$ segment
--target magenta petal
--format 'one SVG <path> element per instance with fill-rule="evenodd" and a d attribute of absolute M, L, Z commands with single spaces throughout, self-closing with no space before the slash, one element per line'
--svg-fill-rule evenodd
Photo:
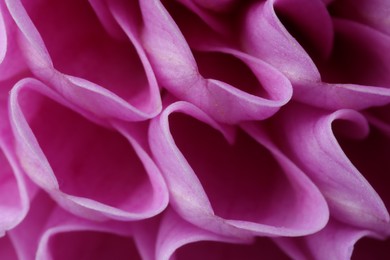
<path fill-rule="evenodd" d="M 96 117 L 105 118 L 119 118 L 127 121 L 144 120 L 157 114 L 162 107 L 157 84 L 153 73 L 143 51 L 139 46 L 138 39 L 128 31 L 128 21 L 118 20 L 119 25 L 128 36 L 128 39 L 116 39 L 107 34 L 97 18 L 91 6 L 85 2 L 43 1 L 39 3 L 27 2 L 23 5 L 18 1 L 7 1 L 8 7 L 21 32 L 20 43 L 23 53 L 27 59 L 30 67 L 34 74 L 56 89 L 70 100 Z M 71 20 L 67 19 L 71 16 Z"/>
<path fill-rule="evenodd" d="M 287 29 L 292 31 L 292 35 L 297 34 L 297 39 L 310 54 L 316 58 L 318 56 L 322 59 L 327 58 L 331 52 L 333 41 L 333 27 L 330 15 L 324 3 L 320 0 L 274 0 L 274 6 L 276 13 L 283 24 Z"/>
<path fill-rule="evenodd" d="M 23 220 L 29 208 L 28 188 L 24 178 L 24 174 L 21 168 L 15 151 L 11 126 L 9 125 L 8 116 L 5 110 L 7 105 L 2 100 L 0 104 L 0 113 L 1 117 L 0 126 L 0 202 L 0 237 L 3 236 L 6 231 L 13 228 Z"/>
<path fill-rule="evenodd" d="M 178 251 L 183 251 L 181 247 L 187 247 L 188 244 L 205 242 L 207 244 L 213 241 L 224 243 L 229 243 L 226 245 L 232 246 L 232 243 L 246 244 L 252 242 L 252 238 L 239 239 L 235 238 L 227 237 L 213 233 L 195 226 L 183 219 L 170 209 L 165 212 L 162 222 L 161 222 L 156 245 L 156 259 L 190 259 L 182 256 L 188 252 L 188 250 L 181 252 Z M 193 259 L 201 259 L 201 255 L 207 252 L 204 251 L 190 250 L 189 251 Z M 210 253 L 207 258 L 214 259 L 218 259 Z"/>
<path fill-rule="evenodd" d="M 356 242 L 362 237 L 370 234 L 369 231 L 357 229 L 334 220 L 332 219 L 324 229 L 315 234 L 300 238 L 277 238 L 273 240 L 293 259 L 316 259 L 320 260 L 333 259 L 350 259 Z"/>
<path fill-rule="evenodd" d="M 245 120 L 267 118 L 273 114 L 290 99 L 292 90 L 289 81 L 279 72 L 269 65 L 262 61 L 254 58 L 239 51 L 224 47 L 217 49 L 212 47 L 206 51 L 216 52 L 217 55 L 207 53 L 194 56 L 179 29 L 162 5 L 158 2 L 142 1 L 141 9 L 145 15 L 144 19 L 145 29 L 143 38 L 146 50 L 153 66 L 160 84 L 173 94 L 181 99 L 189 101 L 202 109 L 218 121 L 230 123 L 234 123 Z M 248 78 L 248 82 L 241 82 L 233 79 Z M 261 94 L 262 88 L 263 84 L 266 93 L 264 98 Z M 209 58 L 213 59 L 213 64 L 209 64 Z M 223 57 L 228 57 L 228 64 Z M 232 83 L 238 85 L 233 87 Z"/>
<path fill-rule="evenodd" d="M 350 110 L 341 110 L 331 113 L 318 109 L 309 108 L 305 106 L 292 105 L 285 110 L 275 122 L 272 131 L 275 139 L 284 141 L 279 144 L 297 163 L 319 188 L 327 200 L 330 208 L 331 215 L 341 222 L 373 230 L 377 232 L 386 234 L 390 232 L 389 214 L 382 200 L 352 162 L 343 150 L 335 136 L 335 132 L 339 137 L 363 139 L 369 134 L 368 122 L 357 112 Z"/>
<path fill-rule="evenodd" d="M 71 106 L 65 101 L 40 82 L 30 79 L 26 79 L 17 84 L 12 91 L 10 106 L 10 114 L 14 132 L 17 138 L 18 153 L 25 171 L 34 182 L 52 195 L 62 206 L 76 214 L 91 218 L 113 218 L 123 220 L 140 219 L 156 215 L 165 208 L 168 201 L 167 190 L 158 170 L 141 144 L 145 142 L 131 134 L 124 129 L 118 129 L 119 133 L 92 123 L 71 110 Z M 146 133 L 143 129 L 136 130 Z"/>
<path fill-rule="evenodd" d="M 24 217 L 27 213 L 29 205 L 26 188 L 24 185 L 22 174 L 14 154 L 9 151 L 11 149 L 9 145 L 5 145 L 3 140 L 0 144 L 1 149 L 0 152 L 0 168 L 1 166 L 0 176 L 0 238 L 5 231 L 10 229 L 17 225 Z"/>
<path fill-rule="evenodd" d="M 255 130 L 249 135 L 240 130 L 233 141 L 231 133 L 218 124 L 196 107 L 186 102 L 177 102 L 167 107 L 159 117 L 152 120 L 149 132 L 150 145 L 155 158 L 161 168 L 169 187 L 171 205 L 183 218 L 192 223 L 215 232 L 232 235 L 242 235 L 247 233 L 281 235 L 291 236 L 312 233 L 323 227 L 328 219 L 328 210 L 325 201 L 320 193 L 304 174 L 287 159 L 274 150 L 269 151 L 267 146 L 263 147 L 261 136 L 257 134 Z M 287 206 L 289 210 L 289 219 L 285 216 Z"/>
<path fill-rule="evenodd" d="M 24 62 L 16 41 L 16 27 L 3 2 L 0 2 L 0 81 L 11 77 L 15 75 L 19 72 L 27 69 L 27 66 Z"/>
<path fill-rule="evenodd" d="M 254 4 L 248 11 L 245 17 L 245 24 L 242 36 L 242 43 L 244 50 L 250 54 L 263 60 L 269 63 L 283 73 L 293 82 L 304 80 L 320 80 L 320 75 L 315 65 L 310 57 L 294 38 L 288 32 L 283 26 L 279 20 L 276 14 L 273 6 L 275 1 L 268 1 Z"/>

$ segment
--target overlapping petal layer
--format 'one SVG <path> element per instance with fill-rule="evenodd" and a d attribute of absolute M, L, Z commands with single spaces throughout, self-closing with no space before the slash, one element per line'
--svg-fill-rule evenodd
<path fill-rule="evenodd" d="M 87 1 L 31 0 L 0 0 L 0 259 L 151 259 L 346 259 L 389 258 L 390 215 L 389 165 L 390 147 L 390 107 L 389 4 L 383 0 L 257 0 L 253 1 L 155 0 L 91 0 Z"/>

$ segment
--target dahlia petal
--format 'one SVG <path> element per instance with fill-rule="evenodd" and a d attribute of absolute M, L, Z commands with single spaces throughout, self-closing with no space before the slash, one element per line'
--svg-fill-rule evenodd
<path fill-rule="evenodd" d="M 29 208 L 28 188 L 24 178 L 24 174 L 21 168 L 16 154 L 15 153 L 12 130 L 9 121 L 8 115 L 6 110 L 7 106 L 5 98 L 6 93 L 0 92 L 0 118 L 1 116 L 0 126 L 0 182 L 0 237 L 4 235 L 4 232 L 13 228 L 25 217 Z M 7 84 L 3 83 L 1 87 L 5 90 L 8 90 Z"/>
<path fill-rule="evenodd" d="M 277 141 L 284 150 L 313 181 L 319 188 L 327 200 L 330 208 L 331 215 L 338 220 L 355 226 L 369 229 L 381 233 L 386 233 L 390 232 L 389 214 L 382 200 L 352 162 L 347 152 L 343 150 L 335 135 L 343 137 L 363 139 L 369 134 L 369 128 L 367 122 L 362 115 L 352 110 L 340 110 L 330 113 L 323 110 L 310 108 L 306 106 L 294 104 L 288 107 L 276 120 L 271 128 L 275 140 L 284 140 L 283 143 Z"/>
<path fill-rule="evenodd" d="M 293 99 L 300 102 L 307 104 L 314 107 L 332 110 L 345 109 L 349 109 L 362 110 L 370 107 L 386 105 L 390 103 L 390 89 L 383 87 L 376 87 L 364 85 L 351 84 L 331 83 L 307 81 L 301 81 L 293 85 Z"/>
<path fill-rule="evenodd" d="M 212 241 L 224 243 L 230 243 L 227 245 L 232 246 L 232 243 L 249 243 L 254 240 L 250 237 L 242 239 L 222 236 L 197 227 L 186 221 L 176 214 L 173 210 L 169 209 L 164 214 L 158 234 L 156 246 L 156 259 L 191 259 L 185 256 L 188 250 L 179 253 L 178 251 L 183 251 L 181 247 L 187 247 L 188 244 L 198 243 L 208 243 Z M 200 256 L 205 253 L 205 251 L 191 250 L 190 248 L 190 254 L 193 259 L 201 259 Z M 207 258 L 217 259 L 211 253 Z M 206 251 L 206 252 L 210 253 L 210 251 Z"/>
<path fill-rule="evenodd" d="M 80 107 L 98 117 L 119 118 L 127 121 L 144 120 L 157 114 L 162 107 L 157 84 L 149 64 L 134 35 L 129 35 L 125 24 L 118 24 L 126 32 L 128 39 L 114 39 L 107 34 L 88 3 L 55 1 L 35 3 L 31 2 L 23 4 L 19 1 L 7 1 L 8 8 L 21 33 L 19 43 L 33 73 Z M 71 24 L 67 17 L 72 17 Z M 61 29 L 61 33 L 55 32 Z"/>
<path fill-rule="evenodd" d="M 261 59 L 270 64 L 286 75 L 293 83 L 304 79 L 315 81 L 320 81 L 320 75 L 318 70 L 310 57 L 296 40 L 292 37 L 279 20 L 275 12 L 274 5 L 275 0 L 253 4 L 248 10 L 245 17 L 241 43 L 245 51 L 252 55 Z"/>
<path fill-rule="evenodd" d="M 234 123 L 245 120 L 268 118 L 291 98 L 291 86 L 287 79 L 279 72 L 264 62 L 253 58 L 239 51 L 225 47 L 218 48 L 212 47 L 205 51 L 217 52 L 218 56 L 213 56 L 209 53 L 194 56 L 182 35 L 163 6 L 158 3 L 151 4 L 151 1 L 145 1 L 141 3 L 141 8 L 145 14 L 145 27 L 144 42 L 158 79 L 162 86 L 179 98 L 190 102 L 198 106 L 219 121 L 227 123 Z M 238 86 L 234 86 L 229 82 L 224 82 L 227 80 L 249 78 L 248 82 L 235 82 Z M 202 56 L 209 60 L 210 56 L 215 64 L 210 64 L 207 59 L 204 63 Z M 231 60 L 227 64 L 225 59 L 220 59 L 219 54 Z M 263 84 L 266 93 L 265 98 L 260 94 L 263 90 Z M 153 23 L 147 19 L 153 19 Z M 241 69 L 232 70 L 237 67 Z M 207 45 L 207 41 L 202 44 Z"/>
<path fill-rule="evenodd" d="M 160 116 L 152 120 L 149 131 L 149 138 L 152 152 L 166 179 L 171 196 L 170 201 L 173 208 L 185 219 L 195 225 L 223 234 L 233 236 L 243 236 L 247 234 L 295 236 L 314 232 L 323 227 L 327 221 L 328 211 L 324 198 L 306 176 L 286 158 L 274 151 L 263 145 L 260 135 L 253 137 L 240 130 L 234 140 L 226 128 L 217 124 L 208 116 L 191 104 L 184 102 L 177 102 L 167 107 Z M 287 204 L 290 210 L 288 219 L 285 215 Z M 262 169 L 264 174 L 260 174 L 257 169 Z"/>
<path fill-rule="evenodd" d="M 5 80 L 9 78 L 26 69 L 27 69 L 27 66 L 23 60 L 22 56 L 16 42 L 16 26 L 13 21 L 8 12 L 3 2 L 0 2 L 0 80 Z"/>
<path fill-rule="evenodd" d="M 274 240 L 292 259 L 316 259 L 320 260 L 333 259 L 351 259 L 355 243 L 364 236 L 371 234 L 366 230 L 357 229 L 334 220 L 331 220 L 324 229 L 314 234 L 300 238 L 275 238 Z"/>
<path fill-rule="evenodd" d="M 0 166 L 1 164 L 0 180 L 0 238 L 4 233 L 4 232 L 14 227 L 21 222 L 27 213 L 29 206 L 27 192 L 22 175 L 22 172 L 18 164 L 14 154 L 9 150 L 13 149 L 1 139 L 0 144 L 1 149 L 0 152 Z"/>
<path fill-rule="evenodd" d="M 165 208 L 168 202 L 167 190 L 158 170 L 143 147 L 140 132 L 147 133 L 142 128 L 137 130 L 137 139 L 127 129 L 119 129 L 115 131 L 96 125 L 71 110 L 73 107 L 47 87 L 36 80 L 27 79 L 18 83 L 11 92 L 10 113 L 13 129 L 17 139 L 18 151 L 24 169 L 30 178 L 39 186 L 45 190 L 64 207 L 76 214 L 91 218 L 112 218 L 122 220 L 142 219 L 159 213 Z"/>

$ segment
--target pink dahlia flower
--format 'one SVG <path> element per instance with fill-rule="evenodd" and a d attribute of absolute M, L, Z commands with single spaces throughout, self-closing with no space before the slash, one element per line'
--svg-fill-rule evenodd
<path fill-rule="evenodd" d="M 210 1 L 200 0 L 88 0 L 0 0 L 0 259 L 144 259 L 148 260 L 227 259 L 390 259 L 390 50 L 389 3 L 384 0 L 266 0 L 245 1 L 225 0 Z"/>

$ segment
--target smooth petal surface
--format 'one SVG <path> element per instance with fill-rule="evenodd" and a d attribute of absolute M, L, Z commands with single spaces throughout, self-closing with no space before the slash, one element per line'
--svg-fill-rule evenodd
<path fill-rule="evenodd" d="M 168 209 L 165 213 L 159 229 L 156 247 L 157 248 L 155 259 L 163 260 L 164 259 L 189 259 L 189 255 L 195 259 L 199 259 L 201 255 L 210 251 L 194 250 L 186 256 L 188 251 L 179 254 L 178 251 L 184 251 L 181 248 L 193 243 L 200 242 L 209 242 L 214 241 L 224 243 L 249 243 L 253 240 L 250 238 L 240 239 L 223 236 L 197 227 L 186 221 L 176 214 L 172 209 Z M 211 254 L 207 257 L 213 257 Z"/>
<path fill-rule="evenodd" d="M 168 201 L 166 188 L 157 168 L 141 145 L 142 140 L 134 138 L 127 132 L 119 132 L 99 126 L 78 115 L 68 103 L 40 82 L 28 79 L 18 83 L 11 93 L 10 113 L 13 129 L 18 141 L 18 153 L 22 161 L 24 169 L 31 179 L 42 188 L 50 193 L 62 206 L 75 213 L 90 218 L 99 218 L 106 217 L 125 220 L 146 218 L 157 214 L 165 208 Z M 142 127 L 136 131 L 146 132 Z M 65 122 L 69 127 L 62 127 Z"/>
<path fill-rule="evenodd" d="M 145 47 L 153 66 L 156 71 L 156 75 L 161 85 L 177 97 L 195 104 L 219 121 L 227 123 L 234 123 L 246 120 L 267 118 L 273 114 L 291 98 L 291 85 L 283 75 L 267 64 L 243 53 L 225 46 L 211 47 L 197 54 L 192 52 L 184 37 L 170 15 L 180 15 L 183 9 L 175 6 L 166 9 L 159 3 L 155 1 L 142 1 L 141 9 L 145 15 L 145 30 L 143 36 Z M 194 20 L 183 20 L 181 26 L 193 26 Z M 200 44 L 207 45 L 207 36 Z M 246 78 L 246 82 L 238 81 L 238 79 Z"/>
<path fill-rule="evenodd" d="M 279 20 L 275 12 L 274 1 L 256 3 L 250 7 L 245 18 L 245 23 L 242 34 L 242 48 L 250 54 L 263 60 L 269 63 L 285 74 L 293 83 L 302 80 L 309 79 L 313 81 L 320 81 L 320 75 L 318 70 L 309 55 L 303 48 L 289 33 Z"/>
<path fill-rule="evenodd" d="M 362 174 L 369 176 L 370 172 L 366 172 L 357 165 L 352 163 L 352 159 L 335 136 L 339 136 L 342 140 L 366 138 L 370 131 L 367 122 L 360 113 L 350 110 L 341 110 L 331 113 L 321 110 L 308 109 L 302 105 L 291 105 L 274 123 L 270 131 L 274 139 L 317 185 L 328 201 L 331 215 L 340 221 L 359 227 L 373 230 L 383 235 L 389 233 L 389 214 L 383 202 L 376 192 Z M 386 167 L 386 160 L 381 160 L 382 167 Z"/>
<path fill-rule="evenodd" d="M 296 259 L 316 259 L 320 260 L 333 259 L 350 259 L 356 242 L 364 236 L 370 234 L 368 231 L 359 229 L 346 225 L 332 219 L 325 228 L 319 232 L 315 234 L 300 238 L 274 238 L 275 242 L 288 253 L 291 258 Z"/>
<path fill-rule="evenodd" d="M 152 121 L 149 130 L 149 140 L 154 157 L 160 166 L 167 181 L 171 196 L 171 205 L 183 218 L 194 224 L 222 234 L 233 235 L 242 235 L 246 233 L 291 236 L 310 233 L 319 229 L 327 222 L 328 212 L 324 199 L 303 173 L 286 158 L 262 145 L 262 136 L 252 129 L 249 135 L 239 129 L 236 136 L 232 136 L 229 130 L 218 124 L 196 107 L 186 102 L 177 102 L 167 107 L 160 116 Z M 286 218 L 285 211 L 288 204 L 289 218 Z"/>
<path fill-rule="evenodd" d="M 152 71 L 143 51 L 139 46 L 138 40 L 128 23 L 115 9 L 113 15 L 118 25 L 129 38 L 119 40 L 110 36 L 103 28 L 90 5 L 86 2 L 38 1 L 6 1 L 11 14 L 18 26 L 20 31 L 19 43 L 33 73 L 80 107 L 97 117 L 119 118 L 128 121 L 135 121 L 144 120 L 157 114 L 162 109 L 157 84 Z M 68 15 L 72 16 L 72 23 L 68 22 Z"/>
<path fill-rule="evenodd" d="M 1 1 L 0 4 L 0 80 L 5 80 L 17 74 L 18 73 L 27 69 L 27 65 L 23 60 L 16 39 L 16 25 L 13 21 L 7 10 L 3 1 Z"/>

